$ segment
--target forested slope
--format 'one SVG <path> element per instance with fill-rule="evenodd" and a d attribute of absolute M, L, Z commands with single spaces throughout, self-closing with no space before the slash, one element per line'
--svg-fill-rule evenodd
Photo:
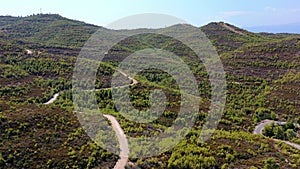
<path fill-rule="evenodd" d="M 182 44 L 168 37 L 149 34 L 144 34 L 129 38 L 115 45 L 106 55 L 104 63 L 99 66 L 95 88 L 106 88 L 110 86 L 110 82 L 116 68 L 121 60 L 135 51 L 147 48 L 161 48 L 175 53 L 180 56 L 192 71 L 198 83 L 199 93 L 201 97 L 201 104 L 199 110 L 199 116 L 191 132 L 176 147 L 158 156 L 140 159 L 129 159 L 128 168 L 262 168 L 300 168 L 300 151 L 270 138 L 252 134 L 256 124 L 265 119 L 271 119 L 299 123 L 299 105 L 300 35 L 279 35 L 255 34 L 226 23 L 210 23 L 200 28 L 213 43 L 221 57 L 226 74 L 227 86 L 227 97 L 225 111 L 216 131 L 208 141 L 203 143 L 198 140 L 201 130 L 209 109 L 210 97 L 210 86 L 208 74 L 203 64 L 194 56 L 192 51 L 185 47 L 177 49 L 171 46 Z M 105 28 L 71 20 L 60 16 L 48 14 L 25 17 L 0 17 L 0 155 L 0 168 L 112 168 L 118 160 L 118 156 L 106 151 L 91 140 L 83 130 L 73 110 L 72 97 L 72 79 L 74 64 L 83 44 L 96 30 Z M 180 99 L 177 86 L 174 79 L 166 73 L 158 70 L 152 69 L 140 72 L 135 78 L 140 82 L 130 88 L 130 94 L 134 107 L 140 110 L 149 107 L 149 92 L 154 89 L 162 89 L 169 97 L 166 110 L 158 119 L 148 124 L 132 122 L 124 118 L 114 107 L 114 103 L 111 98 L 111 90 L 100 90 L 95 92 L 99 107 L 117 118 L 126 135 L 134 137 L 139 137 L 155 135 L 165 130 L 176 119 L 180 104 Z M 44 105 L 56 92 L 60 92 L 59 98 L 52 105 Z M 290 140 L 299 144 L 299 137 L 295 136 Z"/>

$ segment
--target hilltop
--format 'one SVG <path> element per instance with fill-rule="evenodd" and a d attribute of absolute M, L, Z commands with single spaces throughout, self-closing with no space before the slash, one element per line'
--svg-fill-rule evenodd
<path fill-rule="evenodd" d="M 8 17 L 6 16 L 0 17 L 0 37 L 16 42 L 20 44 L 38 44 L 47 46 L 58 47 L 63 47 L 76 48 L 83 46 L 84 43 L 89 37 L 92 34 L 101 27 L 74 20 L 68 19 L 59 15 L 55 14 L 39 14 L 26 17 Z"/>
<path fill-rule="evenodd" d="M 251 43 L 255 43 L 264 42 L 270 40 L 270 39 L 263 36 L 262 35 L 253 33 L 242 29 L 227 23 L 221 22 L 213 22 L 201 27 L 201 29 L 208 37 L 220 52 L 226 52 L 235 50 L 240 47 L 246 44 Z"/>

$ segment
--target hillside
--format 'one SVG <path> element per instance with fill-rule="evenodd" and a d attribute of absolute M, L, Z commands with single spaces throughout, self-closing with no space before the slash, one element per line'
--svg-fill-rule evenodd
<path fill-rule="evenodd" d="M 71 20 L 55 14 L 39 14 L 26 17 L 0 17 L 0 37 L 14 41 L 20 44 L 25 44 L 27 45 L 32 43 L 37 44 L 54 47 L 63 47 L 78 48 L 82 47 L 84 43 L 89 37 L 92 34 L 97 30 L 101 28 L 97 26 L 85 23 L 78 21 Z"/>
<path fill-rule="evenodd" d="M 267 119 L 300 123 L 299 87 L 300 53 L 300 35 L 294 34 L 273 34 L 263 33 L 257 34 L 239 28 L 227 23 L 211 23 L 200 28 L 213 43 L 221 57 L 226 74 L 227 86 L 227 94 L 225 110 L 217 129 L 210 139 L 204 143 L 198 140 L 202 127 L 209 112 L 209 104 L 211 100 L 211 87 L 208 74 L 202 62 L 195 56 L 193 51 L 179 41 L 162 35 L 148 34 L 142 34 L 128 38 L 116 44 L 106 54 L 103 64 L 99 65 L 95 84 L 96 88 L 95 93 L 97 100 L 98 107 L 106 113 L 115 117 L 127 136 L 134 137 L 141 137 L 156 136 L 166 130 L 177 118 L 181 103 L 179 89 L 175 79 L 167 73 L 156 69 L 143 70 L 133 77 L 137 82 L 130 85 L 129 96 L 133 106 L 139 110 L 147 109 L 150 105 L 150 90 L 159 89 L 166 93 L 166 109 L 157 119 L 149 123 L 137 123 L 126 118 L 116 109 L 111 90 L 111 78 L 122 75 L 117 68 L 123 59 L 138 50 L 153 48 L 163 49 L 175 53 L 186 63 L 191 70 L 198 84 L 200 106 L 197 119 L 192 129 L 188 134 L 177 146 L 157 156 L 144 158 L 129 158 L 127 168 L 230 168 L 265 168 L 269 169 L 278 168 L 300 168 L 300 151 L 282 142 L 277 141 L 272 138 L 252 134 L 256 125 Z M 93 141 L 85 132 L 74 112 L 72 85 L 72 78 L 74 65 L 81 48 L 87 39 L 98 29 L 104 29 L 110 31 L 102 27 L 68 19 L 58 15 L 48 15 L 43 14 L 20 18 L 16 17 L 0 17 L 0 154 L 0 168 L 113 168 L 118 160 L 118 155 L 107 151 Z M 300 132 L 296 129 L 292 131 L 275 131 L 281 135 L 289 135 L 289 141 L 300 144 L 300 137 L 294 133 Z M 45 105 L 56 93 L 60 94 L 53 103 Z M 175 30 L 183 25 L 176 25 L 164 29 Z M 143 151 L 144 147 L 138 147 L 130 152 Z M 85 97 L 82 103 L 91 101 L 89 97 Z M 88 66 L 91 62 L 87 60 L 83 66 Z M 100 135 L 102 139 L 109 139 L 108 136 Z M 164 144 L 169 144 L 167 140 Z"/>
<path fill-rule="evenodd" d="M 267 41 L 270 39 L 258 34 L 253 33 L 239 28 L 229 24 L 228 23 L 220 22 L 218 23 L 214 22 L 212 23 L 211 23 L 201 27 L 201 29 L 207 36 L 212 42 L 219 52 L 225 52 L 232 51 L 246 44 L 251 43 L 257 43 Z"/>
<path fill-rule="evenodd" d="M 236 76 L 244 76 L 251 77 L 251 76 L 270 79 L 274 80 L 283 75 L 289 71 L 298 71 L 300 62 L 298 58 L 299 58 L 299 40 L 300 36 L 296 37 L 291 36 L 291 37 L 274 40 L 269 40 L 268 42 L 254 43 L 249 43 L 244 45 L 232 52 L 223 55 L 224 57 L 224 64 L 227 65 L 231 72 L 230 74 L 234 74 Z"/>

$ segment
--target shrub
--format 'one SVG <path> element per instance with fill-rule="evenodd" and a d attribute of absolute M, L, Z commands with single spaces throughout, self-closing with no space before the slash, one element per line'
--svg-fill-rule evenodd
<path fill-rule="evenodd" d="M 279 168 L 279 165 L 277 164 L 275 159 L 273 158 L 269 158 L 265 160 L 264 161 L 264 165 L 263 169 L 275 169 Z"/>

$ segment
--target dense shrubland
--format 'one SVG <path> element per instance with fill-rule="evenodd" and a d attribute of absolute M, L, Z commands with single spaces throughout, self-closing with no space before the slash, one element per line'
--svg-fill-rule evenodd
<path fill-rule="evenodd" d="M 130 159 L 129 167 L 136 168 L 272 168 L 300 168 L 300 151 L 290 147 L 283 143 L 275 142 L 270 138 L 251 134 L 256 124 L 265 119 L 288 121 L 287 125 L 281 126 L 272 125 L 266 127 L 264 132 L 266 136 L 298 142 L 295 128 L 291 124 L 300 122 L 299 63 L 299 37 L 295 35 L 286 35 L 282 36 L 255 34 L 233 27 L 239 34 L 226 29 L 222 23 L 213 23 L 201 28 L 215 45 L 221 57 L 226 72 L 227 86 L 227 98 L 224 113 L 216 131 L 208 141 L 203 143 L 198 140 L 202 126 L 208 114 L 211 94 L 211 87 L 208 74 L 203 64 L 194 55 L 191 50 L 186 47 L 180 49 L 173 47 L 182 45 L 178 41 L 159 35 L 146 34 L 133 37 L 121 42 L 108 52 L 104 62 L 98 67 L 95 88 L 104 90 L 95 91 L 98 107 L 105 113 L 114 115 L 128 136 L 135 137 L 156 136 L 172 124 L 177 117 L 181 102 L 178 87 L 174 78 L 165 72 L 154 69 L 145 70 L 137 74 L 134 78 L 140 83 L 129 87 L 130 100 L 135 108 L 139 110 L 144 110 L 149 107 L 150 90 L 159 89 L 164 91 L 167 97 L 166 110 L 159 118 L 147 124 L 134 122 L 123 117 L 121 112 L 115 108 L 110 87 L 111 78 L 115 74 L 121 60 L 135 51 L 147 48 L 161 48 L 176 53 L 190 68 L 198 83 L 200 99 L 199 116 L 190 133 L 176 146 L 172 149 L 155 157 L 138 159 Z M 93 168 L 97 167 L 112 168 L 117 160 L 118 156 L 108 152 L 95 144 L 87 135 L 82 128 L 73 111 L 72 92 L 72 76 L 75 60 L 84 42 L 98 27 L 67 19 L 57 15 L 36 15 L 26 18 L 0 17 L 0 24 L 0 104 L 0 168 Z M 61 92 L 59 98 L 52 105 L 42 105 L 47 101 L 57 92 Z M 26 51 L 27 48 L 33 49 L 33 54 L 29 55 Z"/>

